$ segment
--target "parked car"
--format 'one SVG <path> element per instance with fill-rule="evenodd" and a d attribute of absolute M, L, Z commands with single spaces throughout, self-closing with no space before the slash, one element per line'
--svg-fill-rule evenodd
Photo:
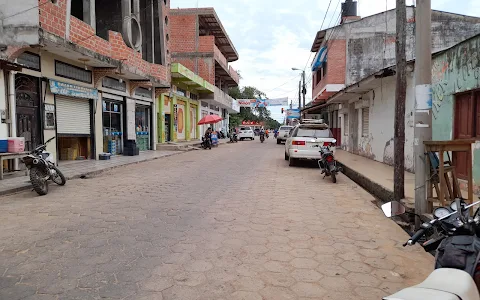
<path fill-rule="evenodd" d="M 335 140 L 327 124 L 322 121 L 306 119 L 292 129 L 292 132 L 285 142 L 285 160 L 289 160 L 289 166 L 293 166 L 299 159 L 313 160 L 317 160 L 321 159 L 320 147 L 325 146 L 330 147 L 333 155 L 335 154 Z"/>
<path fill-rule="evenodd" d="M 254 132 L 251 127 L 247 126 L 245 127 L 240 127 L 239 133 L 238 135 L 238 139 L 240 140 L 249 139 L 254 140 L 255 138 Z"/>
<path fill-rule="evenodd" d="M 281 126 L 278 131 L 277 140 L 277 144 L 281 144 L 281 142 L 285 142 L 291 129 L 293 129 L 293 126 Z"/>

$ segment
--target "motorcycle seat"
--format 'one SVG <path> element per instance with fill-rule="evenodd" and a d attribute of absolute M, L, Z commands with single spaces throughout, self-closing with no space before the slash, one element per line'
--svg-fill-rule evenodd
<path fill-rule="evenodd" d="M 461 270 L 448 268 L 441 268 L 435 270 L 420 284 L 402 290 L 390 296 L 383 298 L 386 300 L 423 300 L 427 299 L 444 300 L 480 300 L 479 293 L 474 281 L 468 273 Z"/>

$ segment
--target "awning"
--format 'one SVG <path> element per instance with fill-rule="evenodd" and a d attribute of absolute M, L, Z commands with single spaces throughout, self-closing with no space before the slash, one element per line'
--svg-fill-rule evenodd
<path fill-rule="evenodd" d="M 326 61 L 327 57 L 327 49 L 326 47 L 322 47 L 317 53 L 313 61 L 312 66 L 312 72 L 318 71 L 316 70 L 321 67 L 324 62 Z"/>
<path fill-rule="evenodd" d="M 171 68 L 171 75 L 173 84 L 177 83 L 181 83 L 188 86 L 190 90 L 195 90 L 200 93 L 213 93 L 214 89 L 213 85 L 184 66 L 178 63 L 172 63 Z"/>

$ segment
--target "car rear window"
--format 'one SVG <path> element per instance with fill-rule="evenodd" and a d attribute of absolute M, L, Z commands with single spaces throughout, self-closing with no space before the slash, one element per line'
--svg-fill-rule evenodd
<path fill-rule="evenodd" d="M 306 137 L 325 138 L 332 138 L 333 136 L 330 130 L 330 129 L 310 128 L 306 127 L 308 128 L 303 127 L 305 128 L 298 128 L 298 129 L 295 136 L 298 137 Z"/>
<path fill-rule="evenodd" d="M 280 130 L 285 130 L 289 131 L 292 127 L 287 126 L 283 126 L 278 129 Z"/>
<path fill-rule="evenodd" d="M 241 127 L 240 130 L 244 131 L 251 130 L 251 128 L 249 127 Z"/>

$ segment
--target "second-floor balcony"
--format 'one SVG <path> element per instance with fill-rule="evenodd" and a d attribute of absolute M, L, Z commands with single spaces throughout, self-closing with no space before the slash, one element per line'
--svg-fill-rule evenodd
<path fill-rule="evenodd" d="M 217 78 L 220 77 L 222 82 L 223 82 L 228 86 L 238 86 L 240 78 L 239 74 L 234 70 L 232 66 L 229 65 L 224 55 L 220 51 L 216 45 L 214 45 L 214 56 L 216 64 L 215 69 L 215 75 Z"/>
<path fill-rule="evenodd" d="M 239 112 L 235 110 L 235 106 L 234 104 L 235 100 L 225 92 L 215 86 L 213 86 L 214 92 L 213 94 L 202 94 L 200 100 L 205 101 L 216 106 L 218 106 L 224 109 L 227 109 L 229 113 L 235 113 Z"/>

